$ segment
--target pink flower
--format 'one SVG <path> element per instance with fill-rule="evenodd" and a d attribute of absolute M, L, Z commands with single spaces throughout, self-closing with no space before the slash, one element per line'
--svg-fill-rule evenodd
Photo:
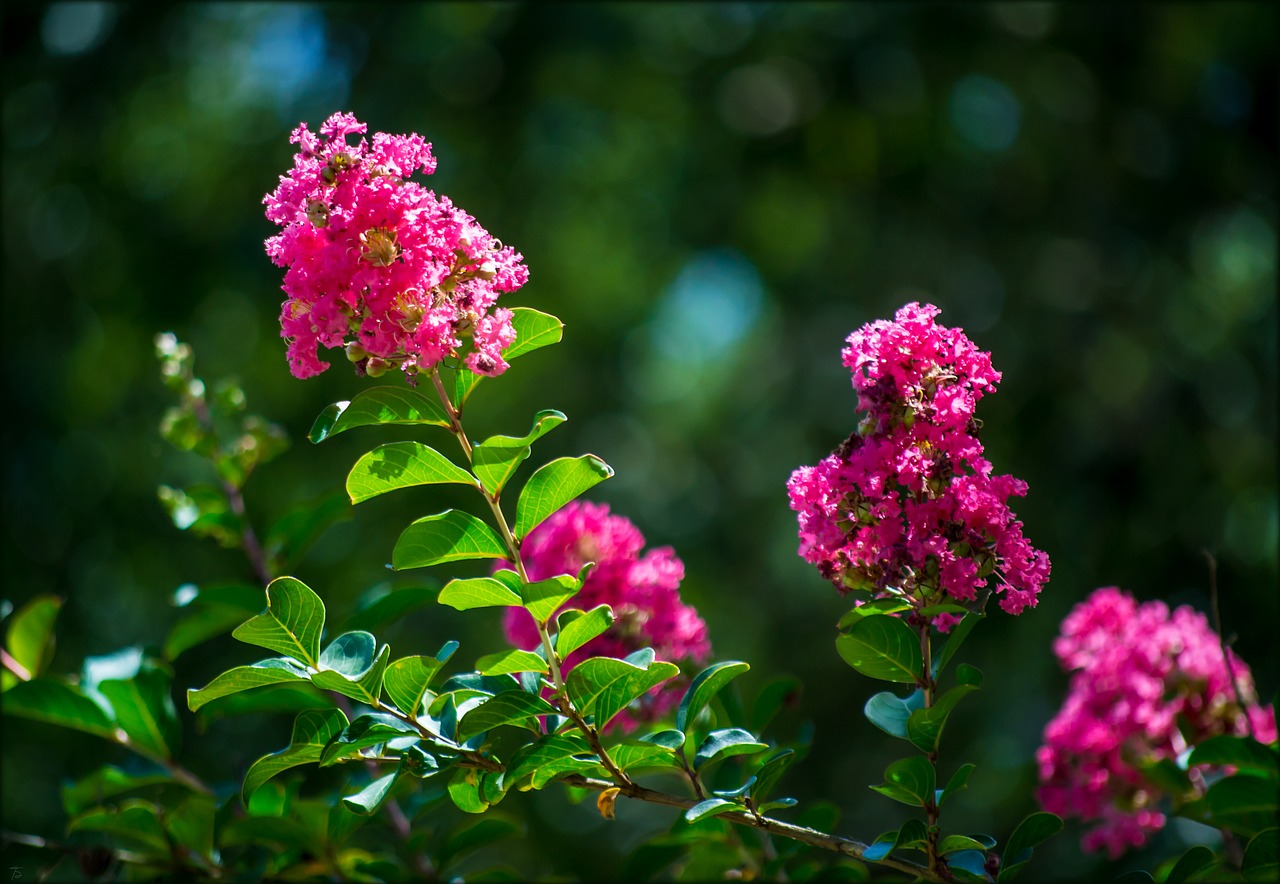
<path fill-rule="evenodd" d="M 1263 743 L 1276 741 L 1275 709 L 1258 705 L 1249 668 L 1230 651 L 1225 659 L 1220 642 L 1202 614 L 1185 605 L 1171 612 L 1161 600 L 1139 605 L 1130 595 L 1114 587 L 1099 588 L 1065 618 L 1053 649 L 1065 671 L 1073 673 L 1064 706 L 1045 728 L 1044 743 L 1037 752 L 1040 781 L 1038 799 L 1045 810 L 1094 824 L 1081 841 L 1086 852 L 1105 848 L 1113 859 L 1142 844 L 1166 823 L 1159 806 L 1164 793 L 1141 774 L 1140 763 L 1175 758 L 1214 734 L 1252 734 Z M 1245 706 L 1237 704 L 1236 687 Z"/>
<path fill-rule="evenodd" d="M 843 592 L 858 590 L 868 598 L 895 596 L 907 599 L 916 609 L 941 603 L 981 605 L 993 577 L 1001 608 L 1014 615 L 1034 605 L 1049 574 L 1048 556 L 1028 545 L 1007 500 L 1026 494 L 1027 484 L 1009 475 L 995 475 L 984 456 L 974 412 L 977 401 L 1001 379 L 988 354 L 979 350 L 961 331 L 936 324 L 937 307 L 912 303 L 898 310 L 894 322 L 875 321 L 852 333 L 842 354 L 864 415 L 856 432 L 816 466 L 796 469 L 788 483 L 790 502 L 799 520 L 800 555 Z M 956 615 L 942 613 L 932 620 L 943 631 L 956 622 Z"/>
<path fill-rule="evenodd" d="M 315 135 L 304 122 L 292 133 L 291 142 L 299 146 L 292 169 L 264 199 L 267 218 L 284 229 L 266 241 L 267 253 L 277 265 L 286 268 L 281 323 L 292 374 L 303 379 L 330 367 L 317 356 L 317 347 L 343 347 L 358 371 L 375 377 L 396 366 L 408 374 L 430 370 L 446 358 L 458 358 L 470 338 L 472 345 L 464 363 L 476 373 L 493 376 L 507 369 L 500 351 L 515 340 L 510 311 L 493 307 L 501 293 L 520 288 L 529 276 L 520 254 L 503 245 L 451 201 L 407 179 L 418 170 L 431 175 L 437 165 L 430 146 L 420 135 L 375 134 L 352 145 L 346 136 L 365 133 L 366 127 L 350 114 L 333 114 Z"/>
<path fill-rule="evenodd" d="M 596 563 L 580 592 L 564 606 L 587 610 L 601 604 L 610 604 L 616 619 L 610 629 L 572 653 L 565 660 L 564 673 L 587 657 L 602 656 L 622 658 L 641 648 L 652 647 L 658 660 L 704 664 L 712 653 L 705 624 L 694 608 L 681 602 L 678 587 L 684 575 L 683 564 L 668 546 L 641 553 L 645 540 L 634 524 L 624 517 L 610 514 L 608 505 L 574 501 L 553 514 L 522 541 L 521 554 L 529 579 L 536 581 L 566 574 L 576 575 L 586 562 Z M 660 717 L 676 705 L 688 681 L 678 678 L 661 684 L 630 708 L 620 713 L 611 726 L 633 731 L 641 721 Z M 540 641 L 533 618 L 523 608 L 511 607 L 505 613 L 504 628 L 508 642 L 524 649 L 536 648 Z"/>

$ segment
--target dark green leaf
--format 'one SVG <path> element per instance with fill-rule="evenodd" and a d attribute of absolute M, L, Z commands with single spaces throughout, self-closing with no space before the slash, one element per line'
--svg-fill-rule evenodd
<path fill-rule="evenodd" d="M 904 739 L 908 739 L 907 723 L 912 713 L 923 707 L 924 699 L 923 691 L 918 689 L 904 699 L 891 692 L 880 692 L 869 699 L 863 711 L 869 721 L 890 735 Z"/>
<path fill-rule="evenodd" d="M 1164 879 L 1163 884 L 1184 884 L 1197 874 L 1216 864 L 1217 858 L 1213 851 L 1204 845 L 1195 845 L 1181 855 Z"/>
<path fill-rule="evenodd" d="M 538 623 L 545 624 L 559 607 L 578 593 L 585 579 L 589 566 L 584 565 L 577 576 L 561 575 L 547 579 L 526 584 L 521 587 L 522 603 Z"/>
<path fill-rule="evenodd" d="M 272 658 L 247 666 L 233 668 L 217 676 L 204 688 L 187 690 L 188 708 L 194 712 L 216 698 L 264 686 L 291 682 L 310 682 L 310 675 L 293 660 L 285 658 Z"/>
<path fill-rule="evenodd" d="M 311 667 L 317 666 L 325 615 L 324 604 L 316 593 L 299 580 L 288 576 L 275 579 L 266 587 L 267 609 L 235 629 L 231 635 L 241 641 L 259 646 L 298 660 Z"/>
<path fill-rule="evenodd" d="M 339 709 L 303 711 L 295 720 L 289 746 L 279 752 L 260 758 L 251 765 L 245 777 L 242 792 L 242 799 L 247 805 L 254 792 L 273 777 L 286 770 L 299 765 L 318 762 L 326 745 L 348 725 L 348 719 Z"/>
<path fill-rule="evenodd" d="M 713 664 L 704 669 L 692 680 L 679 705 L 676 718 L 676 728 L 687 733 L 700 712 L 705 708 L 722 688 L 735 678 L 750 669 L 749 663 L 740 661 L 722 661 Z"/>
<path fill-rule="evenodd" d="M 107 711 L 78 688 L 58 680 L 42 677 L 30 681 L 20 682 L 4 693 L 0 711 L 7 715 L 13 715 L 70 728 L 110 739 L 114 738 L 115 726 Z"/>
<path fill-rule="evenodd" d="M 674 750 L 682 748 L 686 740 L 686 734 L 680 730 L 668 729 L 643 735 L 638 739 Z"/>
<path fill-rule="evenodd" d="M 355 814 L 368 815 L 373 814 L 382 804 L 401 773 L 399 769 L 376 779 L 354 795 L 342 797 L 341 804 Z"/>
<path fill-rule="evenodd" d="M 472 453 L 472 470 L 488 492 L 494 495 L 499 494 L 523 460 L 529 457 L 532 443 L 549 431 L 567 420 L 561 412 L 553 410 L 543 410 L 536 413 L 531 431 L 523 437 L 494 436 L 476 445 Z"/>
<path fill-rule="evenodd" d="M 439 593 L 439 583 L 429 586 L 418 586 L 389 590 L 384 583 L 380 588 L 366 593 L 357 605 L 357 609 L 348 617 L 343 625 L 343 631 L 375 630 L 401 619 L 410 613 L 437 600 Z"/>
<path fill-rule="evenodd" d="M 165 759 L 172 757 L 180 740 L 181 730 L 171 695 L 171 672 L 148 661 L 132 678 L 103 680 L 97 687 L 112 705 L 117 723 L 127 734 L 132 744 L 153 756 Z"/>
<path fill-rule="evenodd" d="M 337 692 L 375 707 L 379 705 L 384 675 L 390 656 L 389 646 L 384 644 L 375 656 L 376 638 L 368 632 L 355 631 L 338 636 L 325 650 L 318 662 L 318 671 L 311 676 L 312 683 L 323 689 Z"/>
<path fill-rule="evenodd" d="M 431 681 L 457 649 L 458 643 L 452 641 L 445 644 L 435 657 L 419 656 L 404 657 L 390 663 L 384 675 L 384 687 L 388 696 L 400 711 L 411 716 L 418 716 L 423 698 Z"/>
<path fill-rule="evenodd" d="M 1061 830 L 1063 825 L 1061 818 L 1053 814 L 1045 812 L 1036 812 L 1025 817 L 1014 830 L 1006 844 L 997 881 L 1002 884 L 1013 879 L 1031 858 L 1033 849 L 1038 845 Z"/>
<path fill-rule="evenodd" d="M 479 577 L 452 580 L 440 591 L 439 602 L 459 610 L 465 610 L 484 607 L 517 607 L 521 605 L 521 597 L 502 582 L 492 577 Z"/>
<path fill-rule="evenodd" d="M 791 749 L 783 749 L 772 756 L 758 769 L 755 775 L 755 782 L 750 792 L 752 799 L 758 804 L 764 802 L 772 792 L 779 779 L 796 759 L 796 753 Z"/>
<path fill-rule="evenodd" d="M 948 691 L 938 698 L 932 707 L 917 709 L 910 714 L 907 724 L 908 739 L 918 748 L 927 753 L 936 752 L 942 731 L 951 712 L 957 703 L 965 696 L 978 689 L 975 685 L 963 684 Z"/>
<path fill-rule="evenodd" d="M 421 443 L 408 441 L 381 445 L 359 458 L 348 475 L 346 489 L 352 504 L 357 504 L 387 492 L 403 488 L 434 484 L 459 484 L 479 487 L 474 477 L 432 448 Z"/>
<path fill-rule="evenodd" d="M 762 687 L 753 704 L 748 721 L 750 730 L 755 733 L 763 733 L 771 721 L 783 707 L 798 700 L 802 690 L 801 681 L 791 676 L 783 676 L 772 679 Z"/>
<path fill-rule="evenodd" d="M 450 423 L 442 405 L 435 399 L 406 388 L 383 386 L 364 390 L 349 402 L 339 402 L 327 407 L 316 420 L 308 437 L 315 444 L 353 427 L 387 424 L 431 425 L 449 427 Z"/>
<path fill-rule="evenodd" d="M 976 667 L 966 663 L 962 663 L 957 665 L 956 675 L 957 683 L 961 685 L 967 685 L 975 687 L 980 687 L 983 680 L 983 673 Z"/>
<path fill-rule="evenodd" d="M 687 810 L 684 815 L 684 819 L 690 824 L 722 814 L 726 812 L 741 809 L 741 805 L 736 802 L 720 798 L 710 798 L 700 802 Z"/>
<path fill-rule="evenodd" d="M 6 645 L 9 655 L 26 670 L 30 677 L 37 677 L 51 660 L 54 649 L 54 637 L 53 628 L 62 603 L 60 598 L 46 593 L 34 597 L 13 614 L 6 631 Z"/>
<path fill-rule="evenodd" d="M 1267 778 L 1242 774 L 1237 774 L 1221 779 L 1210 787 L 1205 797 L 1215 825 L 1222 828 L 1228 828 L 1240 835 L 1251 837 L 1275 824 L 1278 798 L 1276 784 Z"/>
<path fill-rule="evenodd" d="M 476 661 L 477 670 L 486 675 L 527 672 L 543 673 L 548 669 L 547 661 L 535 652 L 518 649 L 510 649 L 482 657 Z"/>
<path fill-rule="evenodd" d="M 837 628 L 841 631 L 845 631 L 854 623 L 868 616 L 874 616 L 898 613 L 910 609 L 910 604 L 900 599 L 890 598 L 886 599 L 874 599 L 855 606 L 838 621 Z"/>
<path fill-rule="evenodd" d="M 888 832 L 881 835 L 864 851 L 863 858 L 874 861 L 882 860 L 898 847 L 909 848 L 923 843 L 926 837 L 926 829 L 924 823 L 916 819 L 910 819 L 898 830 Z"/>
<path fill-rule="evenodd" d="M 976 766 L 971 763 L 966 763 L 956 770 L 948 781 L 946 786 L 937 794 L 936 802 L 940 807 L 945 800 L 953 794 L 966 788 L 969 776 Z"/>
<path fill-rule="evenodd" d="M 946 642 L 934 656 L 933 661 L 933 675 L 935 679 L 943 672 L 950 661 L 973 629 L 984 616 L 971 612 L 963 618 L 960 623 L 953 627 Z"/>
<path fill-rule="evenodd" d="M 1192 794 L 1195 789 L 1186 771 L 1180 767 L 1173 758 L 1161 758 L 1154 761 L 1138 763 L 1137 767 L 1145 779 L 1171 795 L 1183 799 Z"/>
<path fill-rule="evenodd" d="M 506 782 L 509 786 L 514 786 L 524 777 L 544 766 L 577 755 L 590 753 L 590 748 L 583 736 L 577 733 L 564 733 L 545 736 L 521 748 L 513 754 L 507 767 Z"/>
<path fill-rule="evenodd" d="M 501 559 L 509 554 L 505 546 L 494 530 L 479 519 L 463 511 L 451 509 L 444 512 L 418 519 L 402 532 L 393 551 L 392 564 L 396 570 L 423 567 L 460 560 L 477 559 Z"/>
<path fill-rule="evenodd" d="M 261 610 L 263 589 L 247 584 L 224 584 L 199 589 L 187 583 L 175 593 L 175 606 L 190 609 L 188 613 L 174 625 L 164 643 L 163 654 L 166 659 L 172 660 L 191 648 L 213 637 L 228 632 Z"/>
<path fill-rule="evenodd" d="M 538 696 L 519 690 L 499 693 L 465 714 L 458 724 L 456 739 L 460 742 L 499 726 L 508 724 L 522 726 L 537 733 L 540 728 L 536 717 L 555 713 L 555 708 Z"/>
<path fill-rule="evenodd" d="M 169 841 L 159 820 L 160 808 L 153 803 L 137 799 L 128 799 L 117 806 L 93 808 L 70 820 L 67 826 L 69 832 L 103 832 L 122 845 L 165 857 L 170 855 Z"/>
<path fill-rule="evenodd" d="M 870 788 L 893 799 L 912 806 L 926 807 L 935 800 L 935 771 L 933 766 L 924 756 L 913 756 L 890 763 L 885 772 L 885 784 Z"/>
<path fill-rule="evenodd" d="M 535 471 L 521 491 L 516 510 L 515 537 L 522 539 L 546 518 L 590 488 L 613 475 L 613 468 L 592 453 L 576 457 L 564 457 L 552 461 Z"/>
<path fill-rule="evenodd" d="M 1211 737 L 1195 747 L 1187 760 L 1188 767 L 1199 765 L 1232 766 L 1242 772 L 1253 772 L 1272 779 L 1280 778 L 1280 755 L 1277 750 L 1248 737 L 1223 734 Z"/>
<path fill-rule="evenodd" d="M 715 759 L 745 754 L 752 754 L 768 749 L 767 745 L 759 741 L 751 733 L 739 728 L 726 728 L 712 731 L 698 748 L 694 758 L 694 767 L 698 768 Z"/>
<path fill-rule="evenodd" d="M 557 618 L 557 634 L 555 642 L 555 650 L 562 659 L 591 640 L 604 633 L 614 621 L 614 615 L 610 606 L 602 604 L 585 613 L 576 609 L 570 609 L 562 612 Z"/>
<path fill-rule="evenodd" d="M 162 784 L 170 784 L 175 782 L 172 776 L 162 771 L 144 774 L 135 774 L 114 766 L 109 765 L 98 769 L 91 774 L 71 784 L 64 785 L 61 791 L 63 806 L 68 815 L 74 816 L 91 807 L 123 793 Z"/>
<path fill-rule="evenodd" d="M 836 641 L 838 653 L 852 668 L 869 677 L 900 683 L 917 683 L 921 675 L 923 662 L 919 637 L 904 623 L 894 615 L 865 616 L 853 623 Z"/>
<path fill-rule="evenodd" d="M 325 767 L 358 755 L 360 750 L 406 736 L 417 736 L 418 732 L 413 726 L 392 716 L 380 713 L 360 714 L 326 744 L 318 760 L 319 766 Z"/>
<path fill-rule="evenodd" d="M 985 851 L 986 847 L 983 843 L 969 836 L 955 834 L 942 837 L 938 842 L 938 854 L 946 854 L 968 849 L 974 850 Z"/>
<path fill-rule="evenodd" d="M 191 794 L 165 814 L 165 825 L 174 842 L 194 854 L 199 856 L 211 866 L 217 862 L 214 849 L 215 817 L 216 810 L 214 797 L 203 794 Z"/>
<path fill-rule="evenodd" d="M 1248 843 L 1244 853 L 1241 870 L 1247 881 L 1273 881 L 1280 877 L 1280 837 L 1276 828 L 1267 828 L 1257 833 Z"/>

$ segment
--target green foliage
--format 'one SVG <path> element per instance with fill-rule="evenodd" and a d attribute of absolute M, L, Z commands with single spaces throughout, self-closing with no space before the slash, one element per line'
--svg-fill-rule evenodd
<path fill-rule="evenodd" d="M 897 617 L 885 614 L 860 617 L 846 627 L 836 640 L 836 648 L 842 659 L 858 672 L 871 678 L 900 683 L 916 683 L 920 681 L 923 662 L 918 636 Z"/>
<path fill-rule="evenodd" d="M 433 448 L 417 442 L 400 442 L 382 445 L 361 456 L 347 477 L 346 488 L 352 504 L 358 504 L 384 493 L 402 488 L 433 484 L 458 484 L 476 486 L 475 478 L 454 464 Z"/>
<path fill-rule="evenodd" d="M 613 468 L 595 455 L 588 454 L 577 457 L 558 458 L 535 471 L 521 491 L 517 506 L 514 533 L 517 538 L 523 538 L 549 516 L 593 486 L 613 475 Z"/>

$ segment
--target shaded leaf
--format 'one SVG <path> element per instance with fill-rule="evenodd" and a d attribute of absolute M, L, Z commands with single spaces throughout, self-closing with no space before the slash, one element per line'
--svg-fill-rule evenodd
<path fill-rule="evenodd" d="M 451 641 L 446 643 L 434 657 L 416 656 L 401 658 L 390 663 L 384 675 L 384 688 L 388 696 L 400 711 L 411 716 L 418 716 L 423 698 L 431 681 L 457 649 L 459 643 Z"/>
<path fill-rule="evenodd" d="M 686 733 L 699 714 L 722 688 L 735 678 L 750 669 L 749 663 L 740 661 L 721 661 L 706 667 L 692 680 L 679 705 L 676 717 L 676 727 Z"/>
<path fill-rule="evenodd" d="M 310 682 L 310 674 L 297 665 L 296 661 L 285 658 L 271 658 L 248 666 L 236 667 L 217 676 L 207 685 L 200 689 L 188 689 L 187 694 L 188 708 L 194 712 L 216 698 L 264 686 L 298 681 Z"/>
<path fill-rule="evenodd" d="M 919 681 L 923 664 L 919 637 L 902 621 L 891 615 L 862 617 L 836 639 L 837 650 L 842 658 L 855 670 L 870 677 L 893 682 L 914 683 Z"/>
<path fill-rule="evenodd" d="M 311 442 L 318 443 L 341 432 L 355 427 L 384 424 L 433 425 L 447 428 L 451 425 L 443 407 L 438 400 L 406 388 L 382 386 L 365 390 L 348 402 L 339 402 L 325 408 L 316 420 L 308 436 Z"/>
<path fill-rule="evenodd" d="M 912 806 L 927 807 L 935 799 L 935 771 L 933 766 L 924 756 L 913 756 L 890 763 L 885 772 L 885 783 L 872 789 L 895 800 Z"/>
<path fill-rule="evenodd" d="M 42 677 L 16 684 L 4 694 L 0 712 L 70 728 L 110 739 L 114 738 L 115 726 L 108 712 L 77 687 L 51 678 Z"/>
<path fill-rule="evenodd" d="M 881 834 L 863 853 L 863 858 L 872 861 L 882 860 L 899 847 L 905 848 L 920 844 L 924 841 L 926 834 L 925 826 L 920 820 L 910 819 L 899 829 Z"/>
<path fill-rule="evenodd" d="M 951 712 L 959 701 L 965 696 L 978 689 L 975 685 L 962 684 L 948 691 L 936 700 L 932 707 L 917 709 L 910 714 L 907 724 L 908 738 L 918 748 L 927 753 L 936 752 L 942 731 Z"/>
<path fill-rule="evenodd" d="M 767 745 L 759 741 L 750 733 L 740 728 L 726 728 L 712 731 L 698 748 L 694 758 L 694 768 L 698 768 L 711 761 L 721 758 L 744 754 L 752 754 L 768 749 Z"/>
<path fill-rule="evenodd" d="M 772 756 L 756 771 L 754 784 L 750 791 L 751 798 L 758 804 L 764 802 L 772 792 L 777 782 L 789 767 L 796 759 L 796 753 L 791 749 L 783 749 Z"/>
<path fill-rule="evenodd" d="M 907 723 L 912 713 L 923 707 L 924 695 L 922 690 L 918 689 L 904 699 L 891 692 L 880 692 L 870 698 L 864 708 L 864 713 L 869 721 L 890 735 L 904 739 L 908 739 Z"/>
<path fill-rule="evenodd" d="M 490 806 L 481 793 L 481 772 L 475 769 L 459 768 L 449 782 L 447 788 L 448 794 L 458 808 L 468 813 L 482 813 Z"/>
<path fill-rule="evenodd" d="M 357 608 L 344 622 L 342 631 L 374 630 L 399 620 L 408 614 L 437 600 L 439 593 L 439 583 L 433 585 L 388 589 L 384 586 L 367 594 L 358 604 Z"/>
<path fill-rule="evenodd" d="M 12 615 L 6 630 L 6 647 L 10 656 L 25 669 L 31 678 L 38 676 L 50 662 L 54 649 L 54 626 L 63 600 L 50 594 L 41 594 L 32 598 Z"/>
<path fill-rule="evenodd" d="M 710 798 L 702 801 L 685 811 L 684 818 L 686 822 L 693 823 L 731 811 L 741 809 L 741 805 L 735 802 L 720 798 Z"/>
<path fill-rule="evenodd" d="M 264 540 L 264 548 L 273 565 L 272 572 L 277 573 L 288 573 L 328 528 L 340 522 L 350 520 L 352 516 L 351 504 L 345 492 L 334 490 L 291 510 L 270 525 Z"/>
<path fill-rule="evenodd" d="M 93 808 L 71 819 L 67 825 L 68 832 L 89 831 L 107 834 L 125 844 L 143 851 L 168 857 L 170 853 L 169 841 L 159 820 L 160 808 L 153 803 L 137 799 L 128 799 L 117 806 Z"/>
<path fill-rule="evenodd" d="M 613 475 L 613 468 L 592 453 L 576 457 L 564 457 L 552 461 L 535 471 L 521 491 L 516 510 L 515 536 L 522 539 L 546 518 L 590 488 Z"/>
<path fill-rule="evenodd" d="M 583 735 L 576 733 L 554 734 L 542 737 L 535 742 L 522 747 L 513 754 L 507 766 L 506 782 L 510 786 L 514 786 L 523 778 L 545 766 L 573 756 L 589 753 L 590 749 Z"/>
<path fill-rule="evenodd" d="M 948 781 L 946 786 L 938 792 L 936 802 L 940 807 L 945 800 L 953 794 L 967 788 L 967 780 L 977 765 L 966 763 L 956 770 Z"/>
<path fill-rule="evenodd" d="M 503 558 L 509 553 L 502 541 L 492 529 L 478 518 L 460 510 L 452 509 L 418 519 L 402 532 L 393 550 L 392 563 L 396 570 L 429 566 L 458 560 Z"/>
<path fill-rule="evenodd" d="M 975 613 L 969 613 L 956 625 L 951 630 L 947 640 L 934 656 L 932 668 L 935 680 L 945 668 L 983 616 Z"/>
<path fill-rule="evenodd" d="M 539 731 L 538 716 L 554 713 L 556 709 L 540 697 L 521 690 L 501 692 L 465 714 L 460 721 L 457 730 L 457 740 L 462 741 L 502 725 L 513 724 L 528 728 L 536 733 Z"/>
<path fill-rule="evenodd" d="M 357 460 L 346 479 L 346 489 L 352 504 L 360 503 L 387 492 L 403 488 L 434 484 L 461 484 L 479 488 L 476 479 L 433 448 L 418 442 L 407 441 L 381 445 L 366 453 Z"/>
<path fill-rule="evenodd" d="M 1164 879 L 1163 884 L 1182 884 L 1198 873 L 1216 864 L 1217 858 L 1213 851 L 1204 845 L 1195 845 L 1182 854 Z"/>
<path fill-rule="evenodd" d="M 295 720 L 289 746 L 283 750 L 258 759 L 250 767 L 246 775 L 242 789 L 242 800 L 247 805 L 254 792 L 273 777 L 295 766 L 319 761 L 326 745 L 348 725 L 348 719 L 339 709 L 303 711 Z"/>
<path fill-rule="evenodd" d="M 378 713 L 366 713 L 358 716 L 330 740 L 324 747 L 318 760 L 319 766 L 325 767 L 355 756 L 363 749 L 403 737 L 417 737 L 418 733 L 413 726 L 390 715 Z"/>
<path fill-rule="evenodd" d="M 74 816 L 93 806 L 123 793 L 162 784 L 170 784 L 176 782 L 171 775 L 159 770 L 153 773 L 135 774 L 115 766 L 107 765 L 71 784 L 62 785 L 61 793 L 63 806 L 68 815 Z"/>
<path fill-rule="evenodd" d="M 1038 845 L 1061 830 L 1063 826 L 1062 819 L 1053 814 L 1045 812 L 1036 812 L 1025 817 L 1014 830 L 1006 844 L 997 880 L 1000 884 L 1012 880 L 1031 858 L 1033 849 Z"/>
<path fill-rule="evenodd" d="M 1214 823 L 1217 827 L 1228 828 L 1241 835 L 1252 837 L 1267 828 L 1274 827 L 1278 797 L 1275 783 L 1264 777 L 1240 774 L 1222 779 L 1210 786 L 1205 798 Z"/>
<path fill-rule="evenodd" d="M 354 795 L 344 796 L 341 800 L 342 805 L 354 813 L 366 816 L 375 813 L 385 800 L 395 782 L 401 774 L 401 769 L 397 770 L 376 779 Z"/>
<path fill-rule="evenodd" d="M 192 597 L 181 602 L 179 606 L 191 609 L 172 628 L 165 640 L 162 653 L 166 659 L 173 660 L 189 649 L 215 636 L 227 633 L 261 610 L 263 588 L 246 584 L 225 584 L 198 589 L 189 585 L 182 587 L 179 591 L 189 590 L 195 593 Z"/>
<path fill-rule="evenodd" d="M 324 604 L 317 594 L 299 580 L 288 576 L 276 578 L 266 587 L 267 609 L 235 629 L 231 635 L 244 642 L 260 646 L 300 661 L 313 668 L 317 665 L 325 615 Z"/>
<path fill-rule="evenodd" d="M 1280 877 L 1280 839 L 1277 828 L 1269 828 L 1261 831 L 1248 842 L 1243 857 L 1241 870 L 1247 881 L 1272 881 Z"/>
<path fill-rule="evenodd" d="M 373 706 L 379 705 L 383 682 L 383 676 L 388 664 L 390 653 L 389 645 L 383 644 L 375 657 L 376 638 L 368 632 L 356 631 L 338 636 L 325 650 L 318 662 L 318 671 L 311 676 L 312 683 L 325 690 L 331 690 Z"/>
<path fill-rule="evenodd" d="M 1249 737 L 1222 734 L 1211 737 L 1193 748 L 1187 762 L 1188 767 L 1205 764 L 1219 766 L 1234 766 L 1238 771 L 1256 773 L 1272 779 L 1280 778 L 1280 752 Z"/>
<path fill-rule="evenodd" d="M 175 753 L 181 734 L 181 730 L 171 695 L 171 673 L 149 661 L 132 678 L 103 680 L 97 687 L 111 704 L 118 724 L 127 734 L 134 745 L 156 757 L 168 759 Z"/>

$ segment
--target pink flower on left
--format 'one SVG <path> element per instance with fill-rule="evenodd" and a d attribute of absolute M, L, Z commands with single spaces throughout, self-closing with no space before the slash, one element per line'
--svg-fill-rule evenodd
<path fill-rule="evenodd" d="M 445 359 L 462 357 L 469 370 L 492 377 L 508 368 L 501 354 L 515 339 L 511 310 L 495 306 L 500 294 L 522 287 L 529 277 L 521 255 L 503 244 L 448 199 L 409 179 L 417 170 L 431 175 L 437 165 L 429 144 L 419 134 L 393 135 L 380 132 L 351 144 L 348 136 L 364 134 L 368 128 L 351 114 L 335 113 L 314 133 L 302 122 L 289 139 L 298 146 L 293 168 L 264 199 L 267 218 L 284 229 L 265 243 L 272 262 L 286 269 L 281 324 L 291 371 L 298 378 L 312 377 L 330 367 L 318 356 L 318 347 L 342 347 L 358 372 L 376 377 L 397 366 L 411 379 L 416 372 L 428 372 Z"/>

